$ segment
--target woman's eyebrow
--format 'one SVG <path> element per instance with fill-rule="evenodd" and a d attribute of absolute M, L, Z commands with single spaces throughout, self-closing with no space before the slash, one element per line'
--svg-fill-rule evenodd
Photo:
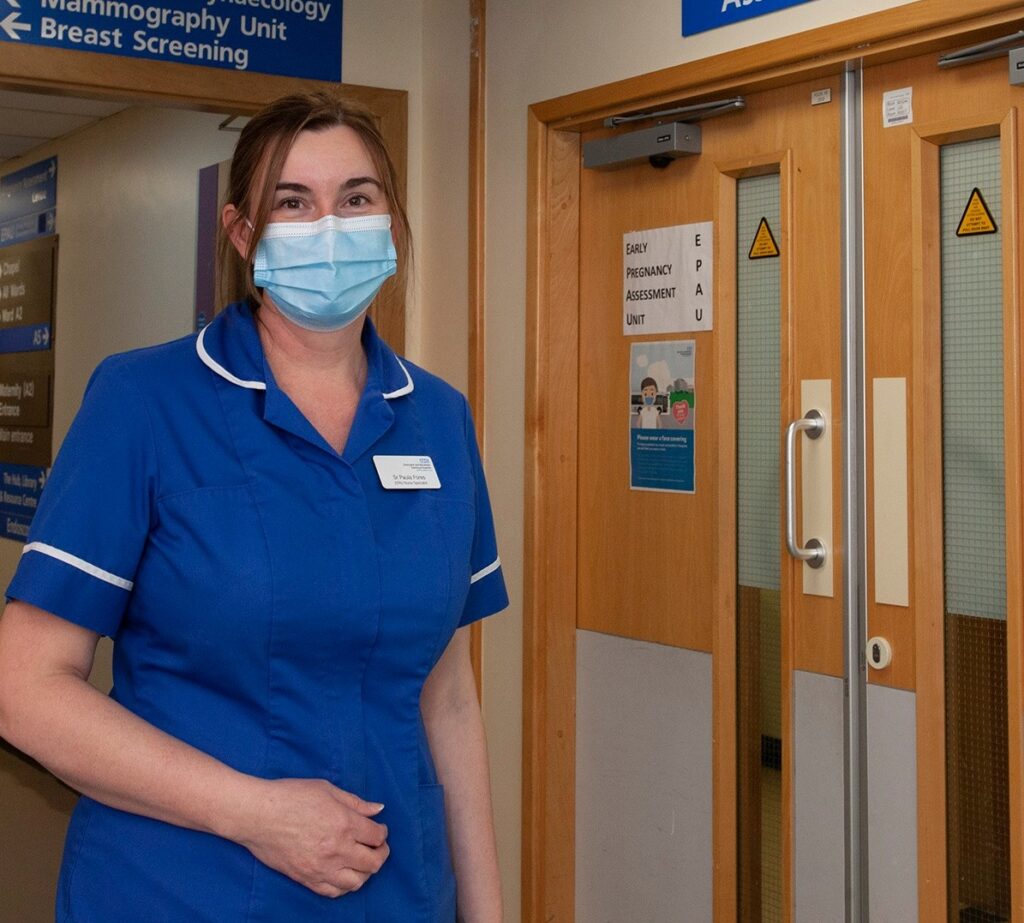
<path fill-rule="evenodd" d="M 346 190 L 369 184 L 381 189 L 383 188 L 381 182 L 372 176 L 365 176 L 361 177 L 354 177 L 344 182 L 340 188 Z M 285 191 L 294 192 L 302 194 L 311 194 L 312 190 L 304 184 L 292 182 L 278 182 L 274 191 Z"/>
<path fill-rule="evenodd" d="M 341 188 L 348 189 L 367 184 L 371 184 L 379 188 L 383 188 L 381 182 L 375 178 L 370 176 L 365 176 L 363 177 L 355 177 L 348 180 L 343 184 Z"/>

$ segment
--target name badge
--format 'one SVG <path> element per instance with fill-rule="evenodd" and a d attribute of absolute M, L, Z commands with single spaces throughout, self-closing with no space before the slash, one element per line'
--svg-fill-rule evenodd
<path fill-rule="evenodd" d="M 374 455 L 373 460 L 382 485 L 386 490 L 430 489 L 439 489 L 441 485 L 431 457 L 425 456 Z"/>

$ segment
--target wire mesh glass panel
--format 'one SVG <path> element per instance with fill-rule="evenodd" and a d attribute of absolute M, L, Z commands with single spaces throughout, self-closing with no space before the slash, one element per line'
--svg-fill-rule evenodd
<path fill-rule="evenodd" d="M 781 770 L 780 553 L 779 542 L 781 306 L 780 269 L 777 244 L 780 221 L 778 174 L 740 179 L 737 189 L 737 398 L 738 611 L 737 615 L 739 896 L 740 920 L 746 923 L 781 920 Z"/>
<path fill-rule="evenodd" d="M 747 257 L 765 219 L 768 234 L 779 229 L 779 176 L 770 175 L 740 180 L 737 193 L 738 223 L 737 283 L 738 421 L 738 572 L 740 585 L 778 590 L 779 586 L 779 495 L 780 295 L 780 259 L 770 257 L 751 259 Z"/>
<path fill-rule="evenodd" d="M 1003 380 L 1002 209 L 999 138 L 944 145 L 940 155 L 942 296 L 942 383 L 944 562 L 949 919 L 958 923 L 990 923 L 1010 919 L 1007 700 Z"/>

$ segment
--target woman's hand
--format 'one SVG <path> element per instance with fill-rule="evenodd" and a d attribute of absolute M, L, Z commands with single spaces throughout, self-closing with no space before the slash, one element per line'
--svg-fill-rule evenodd
<path fill-rule="evenodd" d="M 322 896 L 333 898 L 358 889 L 382 867 L 390 852 L 387 842 L 387 826 L 370 819 L 381 812 L 383 805 L 367 802 L 322 780 L 310 779 L 259 780 L 254 790 L 254 809 L 247 825 L 249 829 L 234 838 L 262 862 Z"/>

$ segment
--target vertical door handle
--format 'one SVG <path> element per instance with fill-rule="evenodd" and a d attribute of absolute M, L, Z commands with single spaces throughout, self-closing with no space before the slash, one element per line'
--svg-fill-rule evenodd
<path fill-rule="evenodd" d="M 819 568 L 825 563 L 826 551 L 824 544 L 817 538 L 810 538 L 804 547 L 799 546 L 796 536 L 796 487 L 795 454 L 797 432 L 805 432 L 809 439 L 817 439 L 824 433 L 826 425 L 824 417 L 818 410 L 809 410 L 804 418 L 790 422 L 786 432 L 785 455 L 786 509 L 786 540 L 789 553 L 798 560 L 806 562 L 811 568 Z"/>

